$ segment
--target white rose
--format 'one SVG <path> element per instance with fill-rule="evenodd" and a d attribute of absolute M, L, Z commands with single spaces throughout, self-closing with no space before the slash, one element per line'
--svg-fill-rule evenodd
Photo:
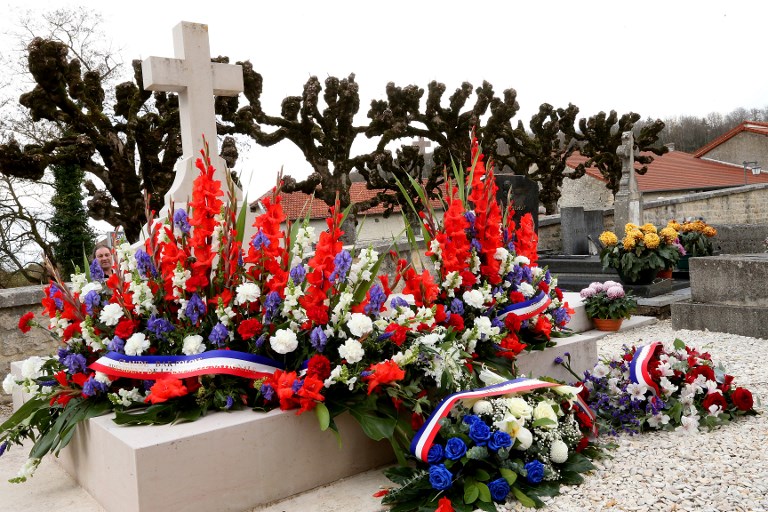
<path fill-rule="evenodd" d="M 340 346 L 338 350 L 340 357 L 347 360 L 347 362 L 353 364 L 361 361 L 365 353 L 361 343 L 354 339 L 347 339 L 344 345 Z"/>
<path fill-rule="evenodd" d="M 120 304 L 112 303 L 105 306 L 100 313 L 99 318 L 101 322 L 108 326 L 113 326 L 117 325 L 119 321 L 123 316 L 123 310 Z"/>
<path fill-rule="evenodd" d="M 292 331 L 285 329 L 280 329 L 275 332 L 275 335 L 270 337 L 270 345 L 275 352 L 282 354 L 286 354 L 294 351 L 298 346 L 298 340 L 296 334 Z"/>
<path fill-rule="evenodd" d="M 566 444 L 561 440 L 556 440 L 552 442 L 550 449 L 550 460 L 555 463 L 563 463 L 567 460 L 568 456 L 568 448 Z"/>
<path fill-rule="evenodd" d="M 11 374 L 7 374 L 2 384 L 3 389 L 6 394 L 12 394 L 18 386 L 16 382 L 15 377 Z"/>
<path fill-rule="evenodd" d="M 583 390 L 582 386 L 576 387 L 564 385 L 552 387 L 553 391 L 565 397 L 570 403 L 577 398 L 578 394 Z"/>
<path fill-rule="evenodd" d="M 479 290 L 472 289 L 474 290 L 465 291 L 462 297 L 463 301 L 468 305 L 474 307 L 478 309 L 482 309 L 484 305 L 484 297 L 483 293 Z"/>
<path fill-rule="evenodd" d="M 515 444 L 514 448 L 518 450 L 525 451 L 532 445 L 533 439 L 532 433 L 526 427 L 521 427 L 518 431 L 516 437 L 517 442 Z"/>
<path fill-rule="evenodd" d="M 236 293 L 235 304 L 238 305 L 257 300 L 260 296 L 260 289 L 258 285 L 254 283 L 249 282 L 239 285 L 236 289 Z"/>
<path fill-rule="evenodd" d="M 543 425 L 542 428 L 557 428 L 557 416 L 554 410 L 551 405 L 545 402 L 541 402 L 533 409 L 533 416 L 534 420 L 544 419 L 543 418 L 551 420 L 555 423 L 553 424 Z"/>
<path fill-rule="evenodd" d="M 367 316 L 361 313 L 352 313 L 348 322 L 346 323 L 352 336 L 361 337 L 372 331 L 373 324 L 371 319 Z"/>
<path fill-rule="evenodd" d="M 124 349 L 126 354 L 136 356 L 140 355 L 150 347 L 150 342 L 143 333 L 135 333 L 129 337 L 125 344 Z"/>
<path fill-rule="evenodd" d="M 521 418 L 528 419 L 532 416 L 533 409 L 525 400 L 519 397 L 505 398 L 504 403 L 509 413 L 519 419 Z"/>
<path fill-rule="evenodd" d="M 184 354 L 189 356 L 199 354 L 205 351 L 206 347 L 203 341 L 203 337 L 199 335 L 191 335 L 184 338 L 183 342 L 182 351 Z"/>

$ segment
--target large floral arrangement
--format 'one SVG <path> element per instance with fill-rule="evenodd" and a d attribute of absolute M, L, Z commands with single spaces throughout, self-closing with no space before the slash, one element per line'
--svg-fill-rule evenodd
<path fill-rule="evenodd" d="M 580 291 L 580 295 L 583 301 L 587 315 L 591 318 L 606 319 L 618 319 L 629 318 L 637 307 L 637 301 L 630 293 L 626 293 L 622 285 L 613 281 L 607 281 L 603 282 L 594 282 Z"/>
<path fill-rule="evenodd" d="M 49 331 L 61 342 L 56 356 L 26 361 L 21 381 L 8 376 L 3 387 L 9 392 L 19 385 L 34 396 L 0 427 L 1 449 L 29 438 L 36 441 L 19 479 L 24 480 L 44 456 L 66 445 L 79 422 L 114 409 L 117 421 L 122 424 L 152 424 L 195 419 L 211 410 L 282 408 L 317 412 L 322 428 L 335 428 L 333 418 L 348 410 L 371 438 L 391 440 L 402 461 L 411 437 L 438 400 L 447 393 L 479 385 L 478 370 L 490 365 L 509 378 L 514 375 L 513 360 L 522 349 L 544 348 L 567 324 L 569 312 L 551 274 L 535 266 L 536 242 L 530 218 L 519 228 L 503 223 L 477 145 L 477 161 L 466 182 L 460 172 L 447 211 L 462 219 L 443 228 L 427 222 L 437 277 L 398 259 L 396 276 L 376 276 L 381 258 L 373 249 L 345 250 L 340 240 L 344 214 L 334 207 L 317 244 L 308 222 L 286 223 L 278 190 L 264 204 L 266 212 L 254 220 L 255 234 L 246 246 L 241 243 L 245 214 L 237 214 L 231 189 L 228 204 L 207 157 L 200 158 L 189 211 L 181 210 L 153 222 L 143 247 L 135 250 L 125 243 L 114 249 L 114 272 L 107 278 L 98 269 L 72 276 L 70 288 L 59 276 L 46 288 L 43 303 Z M 31 312 L 20 321 L 22 331 L 38 325 Z"/>
<path fill-rule="evenodd" d="M 429 432 L 421 432 L 419 451 L 422 455 L 415 466 L 392 468 L 385 473 L 398 487 L 387 490 L 383 502 L 394 505 L 393 510 L 401 511 L 432 510 L 436 505 L 438 511 L 459 510 L 497 510 L 494 503 L 502 504 L 515 499 L 528 508 L 544 506 L 539 497 L 557 495 L 561 483 L 577 484 L 582 481 L 581 474 L 594 468 L 586 454 L 595 455 L 595 447 L 589 441 L 593 424 L 589 411 L 577 407 L 578 389 L 527 379 L 504 383 L 499 377 L 486 371 L 484 377 L 490 376 L 490 386 L 479 390 L 460 400 L 436 425 L 437 435 L 426 442 Z M 476 398 L 478 394 L 493 395 Z"/>
<path fill-rule="evenodd" d="M 735 386 L 733 375 L 728 374 L 725 369 L 713 362 L 710 354 L 696 350 L 678 339 L 670 343 L 655 342 L 639 347 L 625 347 L 621 357 L 602 361 L 582 377 L 587 401 L 596 413 L 601 431 L 611 433 L 623 432 L 636 433 L 647 430 L 676 430 L 688 433 L 696 432 L 702 427 L 710 429 L 730 421 L 736 417 L 755 413 L 752 394 L 747 388 Z"/>
<path fill-rule="evenodd" d="M 674 220 L 669 222 L 669 226 L 679 231 L 679 239 L 687 254 L 692 257 L 711 256 L 715 250 L 711 239 L 717 235 L 717 230 L 713 227 L 707 224 L 702 220 L 686 221 L 681 224 Z"/>
<path fill-rule="evenodd" d="M 636 282 L 641 275 L 649 273 L 653 277 L 657 271 L 673 268 L 684 252 L 678 241 L 678 233 L 671 224 L 659 231 L 653 224 L 647 223 L 642 226 L 629 223 L 624 226 L 624 237 L 620 240 L 614 232 L 605 231 L 600 235 L 599 239 L 603 247 L 600 254 L 600 260 L 604 269 L 613 268 L 617 270 L 622 278 L 629 282 Z"/>

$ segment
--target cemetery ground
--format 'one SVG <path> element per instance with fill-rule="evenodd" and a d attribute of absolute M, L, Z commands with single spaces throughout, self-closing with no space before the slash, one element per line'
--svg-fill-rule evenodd
<path fill-rule="evenodd" d="M 706 350 L 736 378 L 739 385 L 749 388 L 763 404 L 755 407 L 760 414 L 739 419 L 710 432 L 687 434 L 675 432 L 657 432 L 613 438 L 618 447 L 608 452 L 609 458 L 596 461 L 597 470 L 587 476 L 583 484 L 575 487 L 564 486 L 562 495 L 547 501 L 547 509 L 561 511 L 763 511 L 768 510 L 768 449 L 764 441 L 768 436 L 768 416 L 765 403 L 768 392 L 768 366 L 762 356 L 766 340 L 708 331 L 674 330 L 668 319 L 654 324 L 610 335 L 598 341 L 600 357 L 614 357 L 621 353 L 622 346 L 679 338 L 696 348 Z M 27 457 L 27 450 L 15 448 L 4 455 L 0 469 L 0 509 L 9 511 L 54 510 L 61 512 L 93 512 L 104 510 L 52 460 L 45 460 L 32 480 L 20 485 L 7 483 Z M 375 512 L 386 510 L 372 494 L 389 483 L 379 470 L 373 470 L 274 504 L 258 508 L 253 512 L 333 512 Z M 8 417 L 10 408 L 0 409 L 0 418 Z M 523 510 L 517 502 L 508 506 L 507 510 Z M 287 462 L 282 471 L 298 471 Z"/>

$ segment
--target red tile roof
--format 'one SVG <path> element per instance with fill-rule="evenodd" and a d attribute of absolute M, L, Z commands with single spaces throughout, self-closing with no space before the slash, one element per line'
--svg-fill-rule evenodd
<path fill-rule="evenodd" d="M 283 209 L 288 219 L 293 220 L 305 217 L 309 208 L 309 219 L 325 219 L 328 215 L 328 205 L 321 200 L 301 192 L 295 192 L 293 193 L 281 193 L 282 203 Z M 352 203 L 358 203 L 373 198 L 381 189 L 372 190 L 366 189 L 366 183 L 358 182 L 352 182 L 350 190 L 350 194 Z M 383 214 L 385 207 L 380 204 L 361 213 L 364 215 L 372 215 Z M 442 202 L 436 199 L 431 201 L 432 207 L 436 209 L 442 209 Z M 268 197 L 271 197 L 272 191 L 269 191 L 258 199 L 258 202 Z M 394 211 L 397 212 L 401 211 L 400 207 L 395 207 Z"/>
<path fill-rule="evenodd" d="M 698 158 L 704 155 L 719 145 L 740 133 L 745 131 L 768 136 L 768 123 L 753 121 L 745 121 L 728 132 L 710 142 L 696 151 L 693 156 Z"/>
<path fill-rule="evenodd" d="M 680 151 L 673 151 L 660 156 L 654 156 L 654 160 L 648 167 L 646 174 L 637 176 L 638 186 L 641 192 L 660 192 L 664 191 L 713 189 L 745 185 L 744 168 L 740 165 L 730 165 L 697 158 L 692 154 Z M 768 174 L 764 173 L 756 176 L 747 172 L 747 184 L 768 183 Z M 579 164 L 585 162 L 587 158 L 578 153 L 574 153 L 567 161 L 569 167 L 574 168 Z M 591 167 L 587 169 L 587 174 L 595 178 L 605 181 L 597 169 Z"/>

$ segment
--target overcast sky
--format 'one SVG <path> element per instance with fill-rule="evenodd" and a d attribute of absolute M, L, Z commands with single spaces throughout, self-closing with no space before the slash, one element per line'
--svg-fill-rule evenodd
<path fill-rule="evenodd" d="M 543 101 L 558 107 L 575 104 L 583 117 L 614 109 L 621 113 L 636 111 L 644 117 L 661 118 L 678 115 L 703 116 L 713 111 L 725 114 L 738 107 L 765 107 L 768 103 L 768 68 L 765 64 L 763 34 L 768 12 L 767 1 L 526 1 L 474 2 L 395 0 L 385 2 L 332 0 L 249 2 L 151 1 L 112 2 L 104 1 L 37 1 L 31 2 L 4 2 L 8 14 L 1 22 L 4 31 L 19 6 L 39 10 L 83 4 L 103 14 L 106 29 L 125 61 L 152 56 L 173 57 L 172 28 L 181 20 L 208 24 L 212 54 L 230 56 L 231 62 L 249 59 L 264 78 L 263 106 L 266 112 L 278 114 L 282 97 L 300 94 L 309 75 L 344 77 L 353 72 L 360 87 L 362 121 L 372 98 L 383 98 L 387 81 L 400 85 L 415 84 L 423 88 L 433 79 L 445 83 L 449 94 L 465 80 L 477 86 L 487 79 L 499 94 L 506 88 L 516 88 L 521 109 L 516 118 L 527 122 Z M 252 197 L 269 189 L 281 164 L 298 178 L 307 174 L 307 167 L 298 151 L 288 142 L 274 148 L 254 150 L 238 165 Z"/>

